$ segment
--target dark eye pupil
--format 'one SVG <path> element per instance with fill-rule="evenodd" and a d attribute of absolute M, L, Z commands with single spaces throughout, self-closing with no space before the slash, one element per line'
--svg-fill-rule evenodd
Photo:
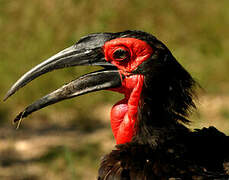
<path fill-rule="evenodd" d="M 128 54 L 128 51 L 127 51 L 123 49 L 117 49 L 113 54 L 113 58 L 118 60 L 122 60 L 126 58 L 127 58 Z"/>

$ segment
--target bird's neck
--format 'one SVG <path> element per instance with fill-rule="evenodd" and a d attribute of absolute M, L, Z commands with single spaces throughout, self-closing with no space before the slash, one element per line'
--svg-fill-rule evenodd
<path fill-rule="evenodd" d="M 193 87 L 195 86 L 195 82 L 187 72 L 182 68 L 179 75 L 175 76 L 148 76 L 144 76 L 144 83 L 142 88 L 141 97 L 139 101 L 138 110 L 138 117 L 135 125 L 136 133 L 134 139 L 141 143 L 154 145 L 159 143 L 165 140 L 165 138 L 188 132 L 188 129 L 182 124 L 189 122 L 186 118 L 191 108 L 195 108 L 195 105 L 193 101 L 193 96 L 194 92 Z"/>
<path fill-rule="evenodd" d="M 193 98 L 195 82 L 187 71 L 183 67 L 178 64 L 173 64 L 175 70 L 171 71 L 170 68 L 163 69 L 158 71 L 154 69 L 145 75 L 133 75 L 125 77 L 122 81 L 122 88 L 112 89 L 111 90 L 124 94 L 125 98 L 114 105 L 111 111 L 111 125 L 117 144 L 126 143 L 136 139 L 143 143 L 148 143 L 152 144 L 155 139 L 162 139 L 167 133 L 171 133 L 179 131 L 187 131 L 187 128 L 180 122 L 189 122 L 186 118 L 191 108 L 195 108 Z"/>
<path fill-rule="evenodd" d="M 188 130 L 179 120 L 175 118 L 175 114 L 171 114 L 171 112 L 161 104 L 156 99 L 160 97 L 155 97 L 155 102 L 153 99 L 149 99 L 141 98 L 139 103 L 138 110 L 138 115 L 137 120 L 135 126 L 135 133 L 132 140 L 133 140 L 138 143 L 143 144 L 148 144 L 151 146 L 156 147 L 156 146 L 165 142 L 167 138 L 175 137 L 176 136 L 181 133 L 185 132 L 189 131 Z"/>

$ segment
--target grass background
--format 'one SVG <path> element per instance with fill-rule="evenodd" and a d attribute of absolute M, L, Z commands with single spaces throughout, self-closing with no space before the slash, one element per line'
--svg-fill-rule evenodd
<path fill-rule="evenodd" d="M 216 1 L 208 0 L 197 1 L 168 0 L 156 1 L 146 0 L 142 1 L 136 0 L 129 1 L 125 0 L 64 0 L 41 0 L 37 1 L 25 0 L 0 0 L 0 73 L 1 77 L 0 90 L 1 100 L 9 88 L 21 75 L 40 62 L 61 50 L 72 45 L 82 36 L 96 32 L 115 32 L 130 29 L 142 30 L 153 34 L 166 44 L 180 63 L 186 68 L 201 85 L 205 91 L 200 94 L 200 111 L 193 116 L 193 127 L 199 127 L 209 125 L 214 125 L 224 132 L 229 133 L 229 49 L 229 10 L 229 0 Z M 29 86 L 22 89 L 6 102 L 0 104 L 0 123 L 1 127 L 0 140 L 0 177 L 7 179 L 93 179 L 96 175 L 96 170 L 101 155 L 113 148 L 113 138 L 109 128 L 109 108 L 122 96 L 109 92 L 99 92 L 69 100 L 47 108 L 34 114 L 25 120 L 19 130 L 15 131 L 11 121 L 17 113 L 24 107 L 40 97 L 85 73 L 95 69 L 91 67 L 76 67 L 53 72 L 32 82 Z M 24 168 L 23 172 L 17 168 Z"/>

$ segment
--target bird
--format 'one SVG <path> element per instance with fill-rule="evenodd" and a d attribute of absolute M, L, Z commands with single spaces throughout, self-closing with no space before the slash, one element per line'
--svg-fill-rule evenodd
<path fill-rule="evenodd" d="M 40 76 L 54 70 L 75 66 L 100 66 L 102 69 L 83 75 L 49 94 L 37 100 L 28 106 L 15 117 L 14 122 L 18 122 L 32 113 L 45 107 L 63 100 L 71 98 L 95 91 L 106 90 L 120 93 L 124 95 L 124 98 L 116 103 L 111 109 L 110 118 L 111 127 L 116 143 L 114 150 L 102 157 L 98 173 L 98 180 L 202 180 L 229 180 L 229 137 L 212 126 L 199 129 L 191 130 L 187 125 L 191 123 L 189 116 L 196 108 L 197 90 L 200 86 L 194 79 L 176 59 L 168 48 L 159 40 L 154 36 L 149 33 L 137 30 L 128 30 L 121 32 L 94 33 L 83 37 L 71 47 L 67 48 L 39 64 L 23 75 L 10 89 L 6 94 L 4 101 L 31 81 Z"/>

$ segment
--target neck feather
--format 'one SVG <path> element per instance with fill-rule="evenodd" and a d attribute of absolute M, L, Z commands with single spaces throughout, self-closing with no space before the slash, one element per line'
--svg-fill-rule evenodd
<path fill-rule="evenodd" d="M 188 116 L 196 107 L 194 102 L 195 92 L 196 83 L 188 72 L 175 60 L 169 67 L 170 68 L 162 67 L 165 69 L 159 69 L 155 72 L 149 73 L 144 77 L 144 82 L 143 86 L 140 100 L 139 104 L 139 108 L 137 121 L 135 126 L 136 132 L 135 140 L 139 141 L 137 142 L 154 144 L 159 141 L 163 140 L 163 136 L 166 136 L 166 134 L 171 133 L 176 134 L 179 130 L 183 132 L 189 130 L 182 123 L 189 123 Z"/>

